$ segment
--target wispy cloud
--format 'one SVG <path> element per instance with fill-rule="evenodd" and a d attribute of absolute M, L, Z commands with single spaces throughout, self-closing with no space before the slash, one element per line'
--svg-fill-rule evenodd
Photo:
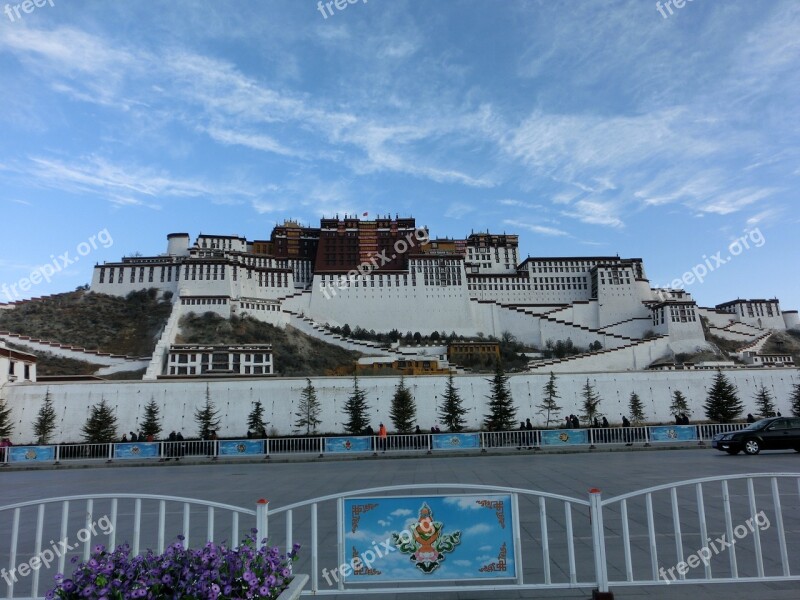
<path fill-rule="evenodd" d="M 515 226 L 540 235 L 559 237 L 571 235 L 569 233 L 560 229 L 552 227 L 506 219 L 503 223 L 510 226 Z"/>

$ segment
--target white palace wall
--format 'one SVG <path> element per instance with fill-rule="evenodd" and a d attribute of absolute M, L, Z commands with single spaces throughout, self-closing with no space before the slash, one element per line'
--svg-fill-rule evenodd
<path fill-rule="evenodd" d="M 11 409 L 14 426 L 12 441 L 19 444 L 33 441 L 32 424 L 49 388 L 58 417 L 54 442 L 81 441 L 80 429 L 86 420 L 90 407 L 104 398 L 116 411 L 120 435 L 139 428 L 146 402 L 152 398 L 161 406 L 165 436 L 172 430 L 181 431 L 186 437 L 197 436 L 194 412 L 205 402 L 206 385 L 222 419 L 219 435 L 223 437 L 245 436 L 247 417 L 255 400 L 262 400 L 270 428 L 279 434 L 292 434 L 295 411 L 305 382 L 305 378 L 271 379 L 122 382 L 42 384 L 11 384 L 1 390 Z M 684 371 L 680 372 L 621 372 L 557 375 L 562 414 L 580 413 L 581 389 L 588 379 L 602 398 L 600 409 L 612 423 L 619 423 L 627 408 L 629 394 L 635 390 L 643 400 L 648 422 L 671 421 L 668 409 L 673 391 L 680 389 L 689 400 L 693 421 L 703 419 L 702 405 L 715 375 L 715 371 Z M 794 384 L 800 383 L 800 370 L 781 369 L 740 369 L 727 371 L 726 375 L 738 388 L 746 412 L 756 412 L 754 398 L 756 390 L 762 383 L 774 394 L 778 411 L 789 414 L 789 398 Z M 353 387 L 351 378 L 311 378 L 323 407 L 321 432 L 342 432 L 342 408 Z M 418 423 L 425 430 L 435 423 L 447 381 L 447 377 L 421 376 L 404 378 L 416 398 Z M 510 376 L 510 385 L 520 421 L 530 417 L 535 425 L 543 426 L 542 418 L 535 413 L 550 373 Z M 485 376 L 456 376 L 456 382 L 466 408 L 468 427 L 478 428 L 486 410 L 489 382 Z M 373 428 L 383 421 L 391 429 L 389 414 L 390 399 L 399 379 L 395 377 L 371 377 L 359 379 L 371 407 Z"/>
<path fill-rule="evenodd" d="M 348 324 L 353 328 L 358 325 L 365 329 L 386 332 L 395 328 L 404 333 L 409 330 L 426 334 L 436 331 L 457 331 L 465 335 L 475 335 L 480 332 L 490 335 L 485 326 L 487 322 L 483 310 L 473 308 L 462 286 L 426 286 L 417 277 L 417 285 L 411 285 L 411 277 L 408 275 L 408 285 L 402 286 L 403 276 L 399 277 L 402 285 L 396 286 L 392 275 L 392 287 L 379 287 L 379 276 L 357 277 L 347 285 L 322 287 L 321 276 L 315 275 L 307 316 L 320 323 L 341 326 Z"/>

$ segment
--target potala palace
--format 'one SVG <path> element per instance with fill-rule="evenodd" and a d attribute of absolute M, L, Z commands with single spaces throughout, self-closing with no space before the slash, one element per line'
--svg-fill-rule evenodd
<path fill-rule="evenodd" d="M 164 430 L 196 434 L 195 412 L 209 393 L 222 414 L 221 437 L 244 436 L 247 416 L 256 400 L 263 402 L 272 434 L 295 432 L 294 416 L 306 378 L 268 377 L 275 365 L 269 347 L 254 344 L 224 349 L 182 343 L 180 323 L 184 314 L 212 312 L 222 317 L 247 316 L 281 327 L 291 326 L 322 341 L 361 352 L 361 365 L 379 367 L 381 362 L 425 360 L 445 367 L 425 376 L 407 376 L 406 382 L 416 399 L 418 423 L 426 429 L 436 422 L 450 369 L 447 345 L 381 344 L 334 335 L 329 328 L 346 325 L 381 332 L 452 332 L 465 337 L 449 349 L 510 332 L 529 347 L 542 348 L 549 341 L 567 340 L 595 351 L 555 360 L 532 359 L 526 371 L 510 374 L 509 386 L 520 416 L 543 426 L 537 407 L 550 373 L 556 373 L 563 414 L 581 414 L 582 386 L 589 380 L 603 400 L 600 409 L 612 423 L 620 423 L 632 391 L 642 397 L 648 422 L 667 422 L 672 393 L 680 391 L 687 397 L 693 418 L 702 419 L 704 401 L 717 368 L 725 369 L 749 411 L 755 412 L 754 395 L 762 384 L 773 393 L 779 409 L 788 412 L 788 399 L 800 378 L 790 356 L 771 355 L 762 349 L 773 333 L 800 328 L 797 311 L 782 311 L 778 300 L 736 300 L 701 308 L 684 289 L 652 289 L 642 259 L 613 256 L 575 257 L 520 257 L 517 235 L 474 233 L 461 240 L 433 238 L 411 218 L 322 218 L 319 229 L 288 222 L 274 229 L 269 240 L 249 240 L 238 236 L 170 234 L 164 255 L 130 257 L 94 266 L 91 291 L 118 296 L 156 287 L 172 304 L 172 312 L 151 357 L 117 357 L 82 351 L 82 358 L 103 367 L 99 374 L 146 369 L 143 381 L 36 381 L 35 357 L 18 351 L 0 350 L 0 395 L 12 409 L 16 440 L 32 440 L 33 422 L 46 394 L 50 394 L 59 417 L 57 441 L 77 441 L 89 408 L 102 398 L 110 402 L 124 431 L 136 429 L 148 400 L 160 404 Z M 345 418 L 341 408 L 354 388 L 351 376 L 312 377 L 322 408 L 322 432 L 341 432 Z M 490 390 L 487 376 L 458 369 L 455 380 L 467 411 L 467 427 L 480 429 Z M 362 377 L 373 425 L 390 422 L 389 404 L 400 376 Z M 675 356 L 711 351 L 720 339 L 736 342 L 738 362 L 676 363 Z M 74 349 L 10 334 L 4 338 L 30 352 L 70 353 Z"/>
<path fill-rule="evenodd" d="M 613 256 L 573 257 L 519 257 L 517 235 L 474 233 L 462 240 L 434 239 L 411 218 L 379 218 L 374 220 L 323 218 L 318 229 L 289 222 L 274 228 L 270 240 L 252 241 L 236 236 L 200 235 L 193 243 L 186 233 L 169 234 L 166 254 L 150 257 L 135 257 L 95 266 L 91 291 L 120 296 L 148 287 L 173 294 L 175 308 L 144 379 L 153 379 L 165 373 L 167 355 L 178 333 L 179 318 L 186 313 L 211 311 L 226 318 L 247 315 L 279 326 L 292 325 L 309 334 L 377 356 L 410 355 L 401 349 L 358 346 L 325 334 L 324 326 L 348 326 L 377 331 L 443 331 L 471 337 L 482 335 L 499 337 L 508 330 L 525 344 L 541 348 L 549 340 L 570 340 L 580 348 L 600 343 L 602 351 L 531 367 L 554 372 L 640 370 L 677 353 L 690 353 L 708 348 L 700 317 L 705 317 L 715 337 L 756 343 L 771 331 L 800 327 L 797 310 L 782 312 L 778 300 L 736 300 L 709 308 L 699 307 L 684 289 L 651 289 L 642 259 Z"/>

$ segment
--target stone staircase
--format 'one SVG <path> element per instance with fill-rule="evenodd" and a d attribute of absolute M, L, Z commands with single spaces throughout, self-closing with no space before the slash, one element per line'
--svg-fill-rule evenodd
<path fill-rule="evenodd" d="M 561 359 L 547 360 L 536 363 L 529 368 L 528 372 L 600 372 L 614 370 L 643 370 L 653 362 L 669 352 L 669 336 L 659 336 L 643 340 L 635 340 L 628 344 L 610 349 L 605 349 L 597 352 L 581 354 Z"/>
<path fill-rule="evenodd" d="M 151 357 L 139 357 L 113 354 L 60 343 L 31 337 L 10 332 L 0 331 L 0 340 L 12 344 L 23 347 L 33 353 L 48 353 L 62 358 L 66 358 L 97 365 L 99 369 L 96 375 L 106 375 L 123 371 L 136 371 L 148 365 Z"/>
<path fill-rule="evenodd" d="M 163 372 L 170 346 L 173 344 L 180 330 L 179 325 L 180 318 L 183 314 L 178 303 L 175 303 L 170 316 L 158 341 L 155 348 L 150 362 L 144 375 L 143 380 L 150 381 L 156 380 Z"/>

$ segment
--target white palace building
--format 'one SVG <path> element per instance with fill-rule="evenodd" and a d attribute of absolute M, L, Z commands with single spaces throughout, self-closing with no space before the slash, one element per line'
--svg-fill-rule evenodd
<path fill-rule="evenodd" d="M 711 308 L 699 307 L 685 290 L 651 288 L 642 259 L 613 256 L 573 257 L 519 257 L 517 235 L 474 233 L 462 240 L 433 239 L 410 218 L 374 218 L 322 218 L 319 229 L 288 222 L 275 228 L 269 240 L 251 241 L 237 236 L 200 235 L 194 241 L 185 233 L 170 234 L 165 255 L 123 258 L 120 262 L 95 265 L 91 290 L 120 297 L 148 287 L 171 293 L 175 308 L 156 350 L 145 380 L 167 375 L 167 358 L 176 338 L 181 315 L 211 311 L 227 318 L 247 315 L 282 327 L 289 324 L 315 337 L 370 353 L 341 339 L 334 341 L 323 327 L 347 324 L 378 332 L 452 332 L 466 336 L 499 336 L 509 330 L 522 342 L 541 347 L 547 342 L 568 339 L 581 348 L 600 341 L 602 351 L 562 360 L 545 362 L 535 368 L 555 372 L 643 370 L 678 353 L 694 352 L 708 347 L 700 317 L 707 319 L 709 329 L 715 336 L 750 343 L 750 352 L 773 331 L 800 328 L 797 311 L 782 311 L 777 299 L 734 300 Z M 398 350 L 371 348 L 375 355 L 390 355 Z"/>

